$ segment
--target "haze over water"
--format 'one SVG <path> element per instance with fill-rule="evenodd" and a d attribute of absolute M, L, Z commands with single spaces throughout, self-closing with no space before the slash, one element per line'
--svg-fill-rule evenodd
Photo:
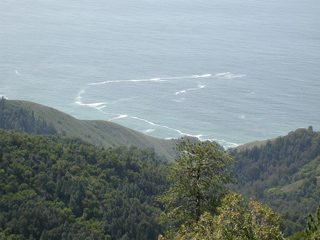
<path fill-rule="evenodd" d="M 0 94 L 10 99 L 28 100 L 56 108 L 80 119 L 98 119 L 112 121 L 155 137 L 164 138 L 176 138 L 187 134 L 217 141 L 226 148 L 252 141 L 277 137 L 301 127 L 312 126 L 319 131 L 320 106 L 320 0 L 245 1 L 235 0 L 140 0 L 78 1 L 44 0 L 35 1 L 1 0 L 0 5 Z"/>

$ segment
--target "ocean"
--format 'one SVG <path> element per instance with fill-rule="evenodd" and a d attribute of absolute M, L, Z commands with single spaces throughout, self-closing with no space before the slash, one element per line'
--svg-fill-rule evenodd
<path fill-rule="evenodd" d="M 176 138 L 187 135 L 216 141 L 227 148 L 253 141 L 275 138 L 301 127 L 313 126 L 314 130 L 320 131 L 320 0 L 271 0 L 267 1 L 247 0 L 110 0 L 106 1 L 92 0 L 36 0 L 0 0 L 0 95 L 10 99 L 28 100 L 55 108 L 79 119 L 90 119 L 111 121 L 158 138 Z"/>

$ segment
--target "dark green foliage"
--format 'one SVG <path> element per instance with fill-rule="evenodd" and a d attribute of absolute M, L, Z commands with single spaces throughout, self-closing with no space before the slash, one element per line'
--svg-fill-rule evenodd
<path fill-rule="evenodd" d="M 304 231 L 298 232 L 291 236 L 286 239 L 291 240 L 320 240 L 320 204 L 317 209 L 316 213 L 313 217 L 313 215 L 309 213 L 309 219 L 306 227 Z"/>
<path fill-rule="evenodd" d="M 201 215 L 205 212 L 215 214 L 216 210 L 227 191 L 225 184 L 232 182 L 232 173 L 229 168 L 234 159 L 227 155 L 225 151 L 220 151 L 215 144 L 208 142 L 203 142 L 193 143 L 189 140 L 183 141 L 175 148 L 180 151 L 180 156 L 175 163 L 170 166 L 170 173 L 167 178 L 174 184 L 171 188 L 158 198 L 164 205 L 166 214 L 162 214 L 161 220 L 167 223 L 170 227 L 171 232 L 175 232 L 176 227 L 178 227 L 182 224 L 189 226 L 199 221 Z"/>
<path fill-rule="evenodd" d="M 100 150 L 78 138 L 56 136 L 58 135 L 33 136 L 0 130 L 0 237 L 12 239 L 154 239 L 165 229 L 155 221 L 161 211 L 155 204 L 154 198 L 168 188 L 168 182 L 166 178 L 166 163 L 156 158 L 154 152 L 150 150 L 139 150 L 133 147 L 129 149 L 125 147 L 104 150 Z"/>
<path fill-rule="evenodd" d="M 8 130 L 15 130 L 16 132 L 32 134 L 56 134 L 57 132 L 52 123 L 48 123 L 45 119 L 40 116 L 36 117 L 33 111 L 29 109 L 29 111 L 12 101 L 7 101 L 4 97 L 0 101 L 0 128 Z"/>
<path fill-rule="evenodd" d="M 278 138 L 272 141 L 268 141 L 265 146 L 257 147 L 240 151 L 232 150 L 231 153 L 236 158 L 235 172 L 237 176 L 238 185 L 233 188 L 240 191 L 245 197 L 251 197 L 264 203 L 271 207 L 275 211 L 281 214 L 282 222 L 282 229 L 285 235 L 288 236 L 305 228 L 306 219 L 308 212 L 314 212 L 319 203 L 320 195 L 319 181 L 320 171 L 320 133 L 313 131 L 312 126 L 307 129 L 299 129 L 290 133 L 286 136 Z"/>
<path fill-rule="evenodd" d="M 315 240 L 319 240 L 320 238 L 320 206 L 319 206 L 315 215 L 316 216 L 312 216 L 312 214 L 309 214 L 309 219 L 307 224 L 306 233 L 307 236 L 306 239 Z"/>

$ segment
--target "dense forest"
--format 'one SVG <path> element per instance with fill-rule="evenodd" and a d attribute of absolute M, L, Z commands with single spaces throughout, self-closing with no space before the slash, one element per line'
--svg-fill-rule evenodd
<path fill-rule="evenodd" d="M 155 203 L 155 197 L 169 187 L 166 178 L 166 163 L 156 157 L 153 151 L 147 150 L 139 150 L 134 147 L 128 149 L 124 147 L 109 149 L 98 149 L 78 138 L 53 135 L 33 136 L 0 130 L 0 235 L 13 239 L 155 239 L 164 229 L 156 220 L 161 210 Z"/>
<path fill-rule="evenodd" d="M 172 165 L 161 159 L 151 150 L 140 150 L 135 147 L 128 148 L 124 147 L 101 149 L 79 138 L 56 135 L 32 135 L 16 133 L 12 131 L 0 130 L 0 237 L 6 239 L 156 239 L 168 230 L 169 225 L 160 223 L 159 216 L 163 215 L 164 207 L 158 197 L 169 192 L 169 199 L 174 196 L 168 190 L 172 184 L 167 178 L 169 173 L 179 181 L 178 175 L 171 171 Z M 282 223 L 281 228 L 286 237 L 296 232 L 290 239 L 317 239 L 305 237 L 308 218 L 308 213 L 315 213 L 319 202 L 318 178 L 319 174 L 319 134 L 310 128 L 298 130 L 268 143 L 264 146 L 241 151 L 231 150 L 237 161 L 234 172 L 238 181 L 238 185 L 229 185 L 231 189 L 237 188 L 248 199 L 251 195 L 255 199 L 267 204 L 276 212 L 281 213 Z M 223 232 L 228 237 L 232 233 L 233 225 L 227 226 L 232 221 L 247 222 L 248 226 L 253 226 L 252 221 L 261 218 L 261 223 L 276 222 L 276 216 L 270 209 L 255 202 L 247 203 L 237 194 L 225 195 L 229 192 L 224 190 L 225 199 L 221 199 L 216 204 L 218 215 L 208 215 L 205 211 L 186 233 L 186 228 L 178 228 L 178 239 L 196 239 L 187 236 L 209 235 Z M 208 143 L 197 143 L 204 146 L 196 154 L 192 153 L 186 160 L 190 166 L 195 167 L 192 162 L 199 161 L 202 171 L 207 171 L 202 160 L 207 158 L 208 154 L 214 153 L 213 159 L 224 159 L 217 148 L 203 152 Z M 319 234 L 319 210 L 315 218 L 309 215 L 309 232 Z M 282 238 L 275 225 L 258 225 L 258 229 L 274 230 L 270 233 Z M 261 167 L 258 175 L 254 175 L 252 158 L 261 166 L 267 161 L 272 166 Z M 290 164 L 281 163 L 297 156 L 292 162 L 296 168 L 295 172 L 287 174 Z M 213 181 L 218 182 L 220 173 L 213 171 Z M 231 207 L 237 219 L 228 215 Z M 254 189 L 257 183 L 262 185 L 260 191 Z M 270 148 L 280 149 L 278 153 L 273 154 Z M 285 143 L 289 150 L 285 151 L 280 143 Z M 280 170 L 275 170 L 272 164 L 278 164 Z M 247 231 L 247 229 L 239 229 L 239 234 Z M 273 161 L 272 156 L 283 156 Z M 272 181 L 274 173 L 278 181 Z M 192 194 L 196 188 L 190 188 Z M 193 230 L 201 228 L 201 232 Z M 209 195 L 214 192 L 209 189 Z M 252 213 L 263 214 L 256 216 Z M 251 163 L 246 166 L 245 161 Z M 224 223 L 217 225 L 218 221 Z M 180 155 L 185 158 L 185 154 Z"/>
<path fill-rule="evenodd" d="M 173 238 L 178 239 L 198 239 L 194 236 L 217 236 L 222 232 L 231 238 L 235 236 L 229 224 L 231 220 L 228 209 L 233 208 L 233 214 L 237 214 L 239 223 L 245 222 L 251 227 L 254 219 L 272 216 L 271 220 L 278 219 L 272 211 L 280 214 L 280 236 L 278 230 L 274 232 L 281 239 L 282 234 L 290 240 L 303 239 L 317 239 L 308 237 L 307 233 L 314 236 L 319 236 L 320 210 L 316 211 L 320 201 L 320 132 L 314 131 L 312 127 L 291 132 L 286 136 L 229 150 L 227 155 L 234 159 L 233 165 L 224 170 L 233 170 L 232 184 L 214 185 L 223 179 L 214 174 L 211 185 L 204 182 L 204 186 L 215 186 L 215 189 L 208 189 L 204 192 L 199 188 L 198 194 L 194 195 L 199 184 L 191 186 L 193 175 L 188 177 L 189 171 L 199 163 L 201 171 L 227 157 L 219 145 L 205 153 L 205 149 L 213 143 L 202 143 L 195 139 L 188 139 L 193 147 L 189 149 L 164 150 L 174 143 L 181 144 L 182 140 L 175 140 L 169 143 L 147 138 L 118 126 L 102 122 L 90 122 L 78 120 L 56 110 L 26 102 L 0 99 L 0 127 L 8 130 L 0 130 L 0 239 L 154 239 L 169 231 L 177 233 Z M 174 228 L 161 220 L 169 206 L 176 207 L 171 201 L 188 190 L 192 190 L 186 199 L 174 203 L 203 202 L 215 198 L 215 205 L 208 213 L 200 210 L 188 224 L 183 223 L 191 214 L 189 205 Z M 99 133 L 100 141 L 113 142 L 119 137 L 129 142 L 151 141 L 155 148 L 139 148 L 134 146 L 104 147 L 100 144 L 95 145 L 79 137 L 64 136 L 64 131 L 57 131 L 57 126 L 68 126 L 64 130 L 72 132 L 85 129 L 81 134 L 91 139 L 93 135 Z M 160 153 L 166 152 L 169 158 L 179 152 L 174 163 L 169 163 L 154 152 L 160 145 Z M 180 169 L 182 162 L 190 164 L 186 172 L 174 173 L 172 165 Z M 170 192 L 173 182 L 183 180 L 186 184 L 173 187 L 174 191 Z M 274 229 L 272 225 L 256 225 L 267 229 Z M 199 152 L 193 154 L 196 144 L 200 145 Z M 204 162 L 213 153 L 213 162 Z M 254 200 L 267 204 L 270 208 L 257 204 Z M 265 215 L 257 216 L 251 213 L 261 211 Z M 210 210 L 210 206 L 203 205 L 203 209 Z M 215 223 L 224 221 L 224 227 Z M 249 229 L 239 229 L 244 234 Z M 217 189 L 225 189 L 218 194 Z M 199 196 L 192 200 L 191 195 Z M 250 203 L 243 198 L 252 199 Z M 207 197 L 201 193 L 210 193 Z M 114 134 L 120 135 L 113 139 Z M 102 136 L 105 130 L 108 134 Z M 183 161 L 179 164 L 181 156 Z M 261 239 L 257 237 L 248 239 Z M 168 234 L 165 239 L 170 239 Z"/>
<path fill-rule="evenodd" d="M 268 140 L 264 146 L 238 151 L 235 149 L 231 151 L 231 155 L 235 156 L 236 162 L 234 170 L 237 175 L 237 180 L 238 184 L 234 186 L 234 190 L 238 190 L 245 196 L 249 198 L 251 197 L 264 203 L 271 207 L 275 211 L 281 214 L 282 222 L 282 230 L 286 236 L 290 235 L 305 228 L 308 215 L 310 212 L 314 213 L 320 202 L 320 190 L 319 186 L 320 174 L 320 132 L 314 132 L 311 126 L 307 129 L 299 129 L 293 132 L 290 132 L 287 136 L 279 137 L 272 141 Z"/>

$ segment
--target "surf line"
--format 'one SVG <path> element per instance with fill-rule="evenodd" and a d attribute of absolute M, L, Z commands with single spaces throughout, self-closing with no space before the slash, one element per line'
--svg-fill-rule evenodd
<path fill-rule="evenodd" d="M 210 74 L 203 74 L 201 75 L 194 75 L 184 76 L 174 77 L 158 78 L 140 79 L 119 80 L 110 80 L 101 82 L 93 83 L 89 83 L 89 85 L 99 85 L 111 83 L 131 82 L 162 82 L 170 80 L 188 79 L 206 78 L 213 76 Z"/>
<path fill-rule="evenodd" d="M 198 88 L 191 88 L 184 90 L 178 91 L 174 94 L 176 95 L 183 94 L 181 93 L 186 93 L 188 91 L 195 91 L 200 89 L 205 88 L 205 85 L 202 85 L 200 82 L 197 87 Z"/>
<path fill-rule="evenodd" d="M 189 136 L 196 137 L 200 139 L 203 135 L 202 134 L 194 135 L 186 133 L 183 132 L 178 129 L 172 128 L 168 126 L 164 125 L 161 125 L 150 121 L 146 119 L 141 118 L 134 116 L 130 116 L 126 114 L 118 114 L 118 116 L 110 119 L 107 121 L 112 121 L 116 119 L 126 118 L 130 118 L 135 120 L 142 121 L 152 126 L 156 127 L 163 128 L 179 133 L 180 136 Z M 149 131 L 151 132 L 155 131 L 153 130 L 154 131 Z"/>
<path fill-rule="evenodd" d="M 213 77 L 217 78 L 230 79 L 238 78 L 242 78 L 248 76 L 245 74 L 233 74 L 229 72 L 225 72 L 221 73 L 218 73 L 213 76 Z"/>
<path fill-rule="evenodd" d="M 119 116 L 111 119 L 109 121 L 111 120 L 123 118 L 129 118 L 144 122 L 151 125 L 151 126 L 163 128 L 179 133 L 181 137 L 186 136 L 195 137 L 199 139 L 201 141 L 208 141 L 206 140 L 218 142 L 219 144 L 228 149 L 229 148 L 231 148 L 239 146 L 239 144 L 220 139 L 213 139 L 203 138 L 204 135 L 202 134 L 197 134 L 199 135 L 185 133 L 177 129 L 167 126 L 158 124 L 145 119 L 133 116 L 130 116 L 125 114 L 121 115 L 119 113 Z M 149 129 L 147 131 L 143 131 L 146 133 L 155 131 L 154 130 L 153 128 L 152 131 L 148 131 Z M 168 137 L 165 139 L 171 139 L 175 137 L 173 137 Z"/>
<path fill-rule="evenodd" d="M 75 99 L 74 103 L 81 106 L 87 106 L 92 107 L 102 112 L 102 109 L 106 107 L 106 102 L 94 103 L 89 103 L 87 104 L 82 102 L 82 97 L 81 95 L 85 93 L 85 90 L 83 89 L 79 91 Z"/>
<path fill-rule="evenodd" d="M 176 132 L 181 136 L 186 136 L 197 137 L 199 140 L 204 141 L 208 140 L 211 141 L 215 141 L 227 148 L 239 146 L 239 144 L 225 141 L 226 140 L 213 139 L 209 139 L 203 138 L 203 134 L 199 134 L 197 135 L 185 133 L 178 129 L 173 128 L 165 125 L 161 125 L 142 118 L 126 115 L 128 114 L 121 114 L 106 112 L 102 110 L 105 106 L 106 103 L 92 103 L 86 104 L 81 102 L 82 96 L 80 96 L 86 92 L 83 88 L 78 94 L 75 100 L 75 103 L 81 106 L 85 106 L 92 107 L 98 110 L 104 114 L 116 116 L 108 120 L 109 121 L 113 121 L 117 119 L 130 118 L 135 120 L 142 121 L 152 126 L 156 127 L 163 128 Z M 150 131 L 143 131 L 146 133 L 152 132 L 155 130 L 153 129 Z M 171 139 L 176 137 L 168 137 L 165 139 Z"/>

